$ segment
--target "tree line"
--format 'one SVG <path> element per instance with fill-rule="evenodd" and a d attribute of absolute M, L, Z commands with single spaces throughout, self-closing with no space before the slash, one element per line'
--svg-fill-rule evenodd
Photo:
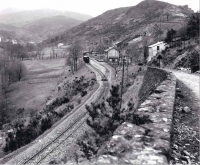
<path fill-rule="evenodd" d="M 0 52 L 0 128 L 4 122 L 5 124 L 6 119 L 7 103 L 7 90 L 10 84 L 15 83 L 13 82 L 21 81 L 25 76 L 27 72 L 25 65 L 22 63 L 20 59 L 21 59 L 21 54 L 22 55 L 24 55 L 20 53 L 21 49 L 21 47 L 18 47 L 17 52 L 16 50 L 17 55 L 20 55 L 20 56 L 12 56 L 11 51 L 12 53 L 13 49 L 9 49 L 7 46 L 7 48 Z"/>

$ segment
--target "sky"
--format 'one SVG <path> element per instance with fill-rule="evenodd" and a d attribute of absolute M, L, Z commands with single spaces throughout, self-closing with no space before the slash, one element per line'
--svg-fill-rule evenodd
<path fill-rule="evenodd" d="M 14 8 L 26 10 L 32 10 L 45 8 L 48 9 L 54 9 L 64 11 L 70 11 L 87 14 L 92 16 L 94 17 L 98 15 L 99 15 L 108 10 L 117 8 L 121 7 L 134 6 L 141 2 L 143 0 L 0 0 L 0 10 L 7 8 Z M 177 5 L 187 5 L 195 11 L 199 10 L 199 2 L 200 0 L 161 0 L 163 1 Z"/>

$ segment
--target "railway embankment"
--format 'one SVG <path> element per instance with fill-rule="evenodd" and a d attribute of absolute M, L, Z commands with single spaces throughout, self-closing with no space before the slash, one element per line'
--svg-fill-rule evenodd
<path fill-rule="evenodd" d="M 99 99 L 102 95 L 102 90 L 104 86 L 102 81 L 100 81 L 99 84 L 98 89 L 94 89 L 95 91 L 90 95 L 85 95 L 90 97 L 89 98 L 83 102 L 76 108 L 68 114 L 62 118 L 60 123 L 55 125 L 57 126 L 46 134 L 46 136 L 40 138 L 39 136 L 34 142 L 34 144 L 30 145 L 23 153 L 23 151 L 19 153 L 16 157 L 12 156 L 14 158 L 10 160 L 8 159 L 11 157 L 7 157 L 7 160 L 1 158 L 1 162 L 6 162 L 9 164 L 25 164 L 30 163 L 37 164 L 49 162 L 54 158 L 57 153 L 60 157 L 57 156 L 58 160 L 64 153 L 65 155 L 64 150 L 66 152 L 70 150 L 70 146 L 77 138 L 79 136 L 85 132 L 88 127 L 85 123 L 85 121 L 88 117 L 87 112 L 85 109 L 85 105 L 95 101 Z M 88 66 L 92 71 L 92 73 L 95 73 L 96 77 L 97 80 L 101 80 L 101 75 L 94 69 L 90 66 Z M 60 90 L 61 86 L 59 86 L 58 90 Z"/>
<path fill-rule="evenodd" d="M 135 111 L 135 114 L 139 115 L 139 118 L 144 120 L 139 121 L 137 125 L 129 122 L 125 122 L 117 128 L 109 142 L 106 143 L 106 153 L 98 157 L 97 161 L 98 163 L 123 164 L 129 163 L 132 164 L 168 164 L 169 162 L 171 150 L 170 148 L 171 142 L 171 137 L 173 134 L 172 121 L 173 123 L 173 114 L 175 98 L 176 81 L 176 77 L 172 73 L 156 68 L 148 68 L 144 77 L 143 83 L 140 89 L 139 94 L 139 103 L 138 107 Z"/>

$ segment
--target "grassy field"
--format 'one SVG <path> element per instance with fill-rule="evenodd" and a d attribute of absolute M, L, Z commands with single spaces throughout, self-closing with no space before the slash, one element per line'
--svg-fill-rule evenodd
<path fill-rule="evenodd" d="M 6 93 L 7 101 L 7 114 L 6 118 L 8 123 L 14 123 L 21 120 L 28 121 L 30 117 L 33 117 L 36 113 L 44 108 L 46 103 L 47 98 L 51 97 L 55 95 L 58 82 L 61 81 L 61 76 L 62 74 L 66 75 L 70 73 L 64 72 L 65 59 L 63 57 L 62 59 L 42 60 L 31 60 L 23 61 L 27 69 L 27 76 L 19 82 L 14 83 L 9 86 Z M 10 124 L 4 124 L 2 132 L 0 129 L 0 147 L 2 150 L 2 146 L 4 146 L 4 133 L 1 133 L 10 129 Z M 0 157 L 4 156 L 5 154 L 1 149 L 0 152 Z M 68 68 L 65 69 L 68 70 Z"/>
<path fill-rule="evenodd" d="M 56 48 L 55 46 L 54 51 L 54 53 L 58 55 L 60 57 L 61 57 L 65 54 L 66 56 L 67 52 L 67 48 Z M 45 59 L 50 57 L 50 51 L 52 55 L 52 51 L 53 52 L 51 47 L 46 47 L 48 48 L 45 48 L 41 51 L 44 53 L 44 57 Z"/>
<path fill-rule="evenodd" d="M 35 113 L 31 111 L 37 111 L 43 108 L 43 106 L 46 101 L 47 97 L 53 95 L 55 89 L 59 78 L 61 74 L 63 74 L 64 69 L 65 59 L 56 59 L 52 60 L 35 60 L 23 61 L 26 66 L 28 71 L 27 75 L 25 79 L 19 82 L 13 84 L 9 86 L 9 88 L 7 92 L 8 103 L 8 108 L 10 112 L 9 114 L 9 118 L 13 119 L 11 118 L 18 116 L 29 116 L 28 114 Z M 20 113 L 16 110 L 20 108 L 24 108 L 23 114 L 17 114 Z"/>

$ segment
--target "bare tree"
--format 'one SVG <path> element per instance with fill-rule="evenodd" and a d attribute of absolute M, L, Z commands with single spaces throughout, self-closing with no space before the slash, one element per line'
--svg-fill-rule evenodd
<path fill-rule="evenodd" d="M 26 69 L 25 65 L 21 62 L 20 61 L 16 61 L 14 64 L 15 72 L 16 77 L 19 82 L 23 77 L 25 77 L 26 73 Z"/>
<path fill-rule="evenodd" d="M 69 50 L 69 58 L 73 60 L 73 63 L 74 71 L 77 71 L 77 62 L 79 57 L 81 56 L 82 48 L 79 42 L 74 42 L 76 43 L 73 43 Z"/>
<path fill-rule="evenodd" d="M 74 73 L 74 61 L 73 60 L 69 55 L 66 59 L 65 65 L 67 65 L 71 67 L 71 71 L 73 75 Z"/>
<path fill-rule="evenodd" d="M 180 34 L 182 38 L 184 45 L 184 49 L 185 47 L 185 42 L 187 35 L 187 28 L 188 27 L 184 26 L 180 28 L 179 31 Z"/>
<path fill-rule="evenodd" d="M 140 54 L 139 50 L 138 52 L 139 48 L 137 44 L 131 44 L 126 48 L 126 52 L 129 56 L 132 64 L 132 62 L 138 63 L 140 60 L 141 57 Z"/>
<path fill-rule="evenodd" d="M 147 59 L 149 54 L 148 53 L 148 38 L 147 37 L 143 37 L 142 43 L 143 47 L 143 56 L 144 58 L 143 57 L 144 60 L 145 65 L 147 63 Z"/>
<path fill-rule="evenodd" d="M 102 54 L 100 55 L 104 54 L 105 46 L 104 47 L 103 43 L 101 43 L 97 46 L 96 51 L 99 53 L 97 54 Z"/>

